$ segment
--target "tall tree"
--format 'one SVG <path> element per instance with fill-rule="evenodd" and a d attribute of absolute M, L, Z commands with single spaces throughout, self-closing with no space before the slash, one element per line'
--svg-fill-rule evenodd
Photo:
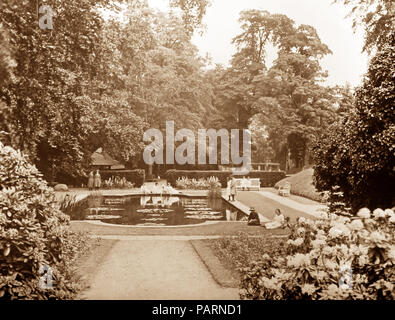
<path fill-rule="evenodd" d="M 318 83 L 327 75 L 321 68 L 320 61 L 324 56 L 331 53 L 328 47 L 322 43 L 313 27 L 306 25 L 295 26 L 294 22 L 285 15 L 275 14 L 259 10 L 249 10 L 241 13 L 242 33 L 234 38 L 233 42 L 238 49 L 232 60 L 232 67 L 223 72 L 220 83 L 216 87 L 217 97 L 216 102 L 223 115 L 223 121 L 234 126 L 246 128 L 252 116 L 259 113 L 261 123 L 265 125 L 269 134 L 268 138 L 275 152 L 277 160 L 285 160 L 282 154 L 285 146 L 287 155 L 289 148 L 297 166 L 303 166 L 308 158 L 312 141 L 328 122 L 333 121 L 335 113 L 331 91 Z M 278 49 L 278 57 L 269 69 L 266 64 L 266 44 L 270 44 Z"/>
<path fill-rule="evenodd" d="M 394 110 L 395 90 L 394 79 L 395 69 L 394 65 L 395 53 L 395 36 L 392 31 L 392 41 L 383 47 L 372 59 L 367 73 L 364 78 L 362 86 L 357 89 L 355 107 L 348 112 L 341 122 L 337 123 L 329 129 L 315 149 L 317 162 L 315 171 L 316 185 L 319 190 L 330 190 L 334 186 L 339 186 L 344 195 L 345 202 L 356 211 L 364 206 L 373 209 L 380 207 L 385 208 L 394 207 L 395 199 L 393 191 L 395 187 L 395 114 Z"/>
<path fill-rule="evenodd" d="M 375 48 L 380 50 L 382 46 L 388 43 L 387 35 L 391 33 L 395 25 L 395 3 L 391 0 L 335 0 L 335 2 L 342 3 L 352 8 L 350 14 L 353 18 L 353 27 L 363 26 L 365 33 L 365 44 L 363 50 L 370 52 Z"/>

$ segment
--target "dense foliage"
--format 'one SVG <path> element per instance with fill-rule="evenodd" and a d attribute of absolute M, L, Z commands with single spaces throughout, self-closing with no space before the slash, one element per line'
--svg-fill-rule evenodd
<path fill-rule="evenodd" d="M 311 143 L 337 117 L 335 106 L 342 97 L 342 91 L 322 86 L 320 83 L 327 75 L 320 65 L 321 59 L 332 52 L 321 40 L 313 26 L 305 25 L 296 25 L 294 21 L 282 14 L 274 14 L 260 10 L 247 10 L 240 13 L 240 20 L 242 32 L 232 40 L 238 50 L 231 60 L 231 67 L 226 69 L 219 67 L 209 74 L 214 87 L 214 103 L 217 113 L 213 123 L 229 128 L 251 128 L 253 140 L 254 161 L 266 162 L 275 160 L 281 163 L 283 168 L 302 167 L 308 163 L 311 153 Z M 267 45 L 271 45 L 277 49 L 277 58 L 270 67 L 267 62 Z"/>
<path fill-rule="evenodd" d="M 376 209 L 373 213 L 366 208 L 359 211 L 358 218 L 353 220 L 335 215 L 323 215 L 322 219 L 314 221 L 308 219 L 300 218 L 297 224 L 293 227 L 285 248 L 280 254 L 263 254 L 259 260 L 242 268 L 242 288 L 241 297 L 245 299 L 296 299 L 319 300 L 317 299 L 390 300 L 395 299 L 395 232 L 395 213 L 391 210 Z"/>
<path fill-rule="evenodd" d="M 359 208 L 365 206 L 371 209 L 378 207 L 392 207 L 395 203 L 394 191 L 395 185 L 395 107 L 394 103 L 395 93 L 395 67 L 393 62 L 395 58 L 395 34 L 393 32 L 387 36 L 387 44 L 382 47 L 371 60 L 369 68 L 361 86 L 356 90 L 355 99 L 355 107 L 347 111 L 340 121 L 331 126 L 321 138 L 315 149 L 316 166 L 315 171 L 316 187 L 320 190 L 330 190 L 334 186 L 339 186 L 344 196 L 345 203 L 355 211 Z"/>
<path fill-rule="evenodd" d="M 124 1 L 76 1 L 42 0 L 39 5 L 49 5 L 53 11 L 53 29 L 41 29 L 38 22 L 42 16 L 39 12 L 38 2 L 29 0 L 5 0 L 0 3 L 0 71 L 2 80 L 0 84 L 0 129 L 2 141 L 28 155 L 47 180 L 79 184 L 86 174 L 92 152 L 101 146 L 114 158 L 133 167 L 137 165 L 143 146 L 143 130 L 149 127 L 163 127 L 168 117 L 178 122 L 177 127 L 200 128 L 206 109 L 211 106 L 208 93 L 210 89 L 203 80 L 204 61 L 197 56 L 197 50 L 190 42 L 193 30 L 201 26 L 201 20 L 208 4 L 207 0 L 171 1 L 172 5 L 180 9 L 180 14 L 171 13 L 167 15 L 155 12 L 149 8 L 145 1 L 127 1 L 126 8 L 117 6 Z M 113 17 L 123 9 L 124 20 Z"/>
<path fill-rule="evenodd" d="M 0 298 L 5 299 L 71 299 L 77 290 L 78 285 L 74 278 L 72 266 L 74 260 L 86 243 L 86 238 L 71 232 L 69 228 L 69 217 L 60 211 L 54 199 L 54 194 L 42 179 L 36 168 L 30 164 L 22 154 L 9 147 L 4 147 L 0 142 Z M 52 274 L 52 282 L 43 282 L 39 279 L 44 276 L 45 269 L 48 275 Z"/>

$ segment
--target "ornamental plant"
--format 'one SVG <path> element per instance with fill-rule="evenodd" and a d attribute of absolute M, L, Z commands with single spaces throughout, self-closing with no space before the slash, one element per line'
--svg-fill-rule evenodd
<path fill-rule="evenodd" d="M 36 168 L 28 162 L 26 158 L 20 152 L 0 143 L 0 299 L 70 299 L 77 291 L 78 287 L 75 281 L 72 264 L 79 251 L 86 245 L 86 238 L 69 230 L 69 217 L 60 211 L 54 197 L 54 193 L 47 185 Z"/>
<path fill-rule="evenodd" d="M 347 299 L 358 300 L 393 300 L 395 296 L 395 215 L 392 209 L 383 210 L 379 208 L 371 212 L 368 208 L 359 210 L 357 218 L 351 219 L 347 217 L 323 213 L 321 218 L 315 221 L 309 219 L 301 218 L 291 228 L 285 255 L 263 255 L 260 260 L 242 269 L 241 298 L 246 299 L 293 299 L 324 300 L 328 299 L 341 300 Z"/>

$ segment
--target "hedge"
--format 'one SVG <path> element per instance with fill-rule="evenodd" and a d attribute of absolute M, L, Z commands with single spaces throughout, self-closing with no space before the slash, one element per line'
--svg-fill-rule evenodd
<path fill-rule="evenodd" d="M 102 181 L 107 180 L 112 177 L 114 177 L 118 176 L 121 178 L 125 178 L 126 180 L 135 184 L 135 187 L 141 187 L 145 180 L 145 171 L 141 169 L 138 169 L 134 170 L 100 170 L 100 174 L 102 179 Z"/>
<path fill-rule="evenodd" d="M 198 171 L 176 170 L 168 170 L 165 175 L 167 180 L 171 185 L 175 186 L 178 178 L 185 177 L 191 179 L 210 178 L 208 177 L 214 176 L 218 178 L 220 182 L 222 187 L 225 188 L 227 184 L 227 179 L 232 176 L 232 172 L 228 171 Z M 245 177 L 255 178 L 259 178 L 261 183 L 261 187 L 274 187 L 275 184 L 286 177 L 285 171 L 266 172 L 268 171 L 252 171 Z"/>

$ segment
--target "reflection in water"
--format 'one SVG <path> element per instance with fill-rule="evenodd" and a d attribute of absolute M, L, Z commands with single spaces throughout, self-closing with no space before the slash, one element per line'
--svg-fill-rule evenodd
<path fill-rule="evenodd" d="M 110 204 L 106 207 L 119 208 L 123 209 L 119 214 L 121 217 L 117 219 L 107 219 L 102 221 L 107 223 L 131 225 L 184 225 L 201 223 L 207 221 L 226 220 L 226 209 L 229 209 L 228 204 L 221 199 L 191 198 L 179 196 L 165 195 L 160 196 L 147 194 L 139 197 L 131 197 L 126 199 L 120 204 Z"/>

